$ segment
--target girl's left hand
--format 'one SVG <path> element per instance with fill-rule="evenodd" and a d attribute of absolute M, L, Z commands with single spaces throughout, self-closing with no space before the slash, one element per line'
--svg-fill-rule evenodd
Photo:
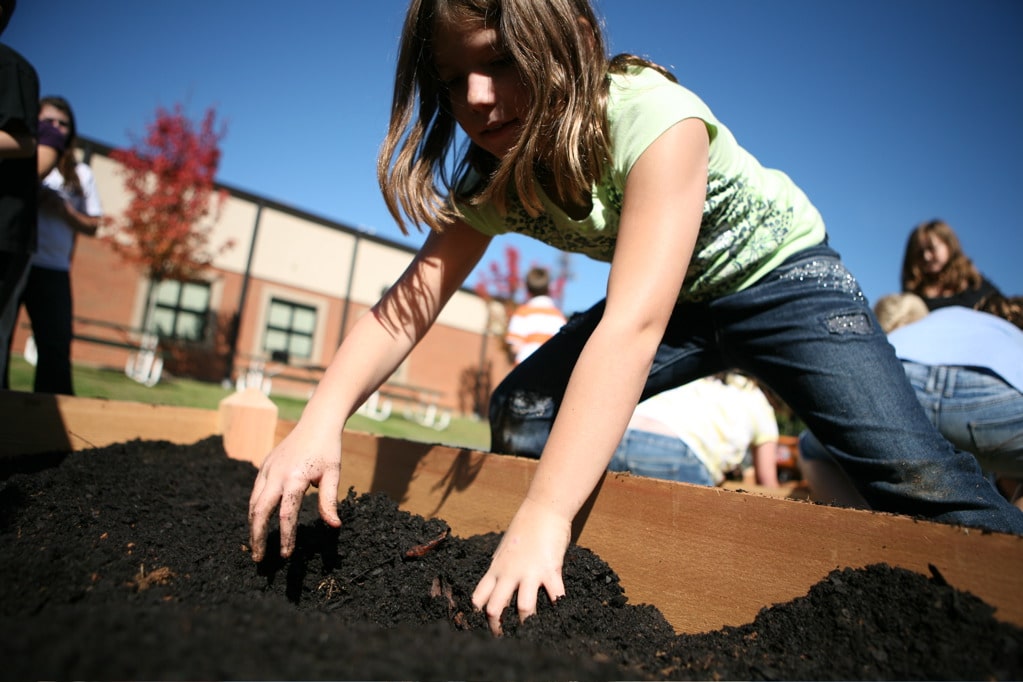
<path fill-rule="evenodd" d="M 538 590 L 544 588 L 552 602 L 565 595 L 562 574 L 562 566 L 571 535 L 571 521 L 527 498 L 520 507 L 493 556 L 490 567 L 477 586 L 472 597 L 473 605 L 485 611 L 492 633 L 499 636 L 502 632 L 500 620 L 503 611 L 511 602 L 512 596 L 517 592 L 517 607 L 520 621 L 535 613 Z"/>

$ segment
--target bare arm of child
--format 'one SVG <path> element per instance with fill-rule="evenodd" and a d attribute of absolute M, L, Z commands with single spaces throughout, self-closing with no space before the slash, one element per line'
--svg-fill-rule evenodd
<path fill-rule="evenodd" d="M 40 179 L 44 178 L 56 165 L 66 142 L 64 135 L 51 124 L 40 123 L 38 138 L 30 132 L 23 122 L 11 125 L 5 129 L 0 129 L 0 158 L 26 158 L 37 154 L 37 174 Z"/>
<path fill-rule="evenodd" d="M 40 179 L 45 178 L 56 165 L 59 158 L 60 152 L 53 147 L 41 144 L 37 146 L 36 141 L 27 131 L 23 133 L 11 133 L 0 129 L 0 158 L 27 158 L 37 153 L 37 175 Z"/>
<path fill-rule="evenodd" d="M 64 199 L 60 193 L 43 185 L 39 194 L 38 203 L 40 210 L 47 210 L 56 214 L 74 231 L 89 236 L 94 236 L 102 223 L 102 216 L 88 214 L 75 208 L 71 202 Z"/>
<path fill-rule="evenodd" d="M 46 177 L 56 166 L 60 158 L 60 153 L 63 149 L 64 140 L 62 134 L 51 125 L 40 125 L 40 135 L 37 139 L 24 124 L 20 122 L 5 129 L 0 130 L 0 158 L 25 158 L 37 154 L 36 171 L 40 180 Z"/>
<path fill-rule="evenodd" d="M 40 180 L 44 179 L 56 166 L 67 142 L 66 134 L 57 129 L 52 123 L 45 121 L 39 121 L 37 141 L 37 173 Z"/>
<path fill-rule="evenodd" d="M 601 478 L 635 408 L 679 293 L 699 231 L 706 192 L 709 138 L 704 122 L 687 118 L 661 135 L 635 162 L 626 184 L 619 234 L 609 278 L 605 313 L 579 357 L 531 485 L 473 595 L 474 604 L 486 612 L 492 632 L 500 633 L 500 616 L 516 591 L 519 618 L 534 614 L 538 590 L 543 586 L 552 600 L 564 595 L 561 567 L 570 538 L 572 520 Z"/>
<path fill-rule="evenodd" d="M 0 129 L 0 158 L 26 158 L 31 156 L 35 152 L 36 144 L 34 137 L 27 130 L 15 132 Z"/>
<path fill-rule="evenodd" d="M 39 143 L 37 150 L 37 174 L 40 179 L 44 178 L 55 168 L 60 157 L 60 152 L 53 147 Z"/>
<path fill-rule="evenodd" d="M 264 557 L 269 522 L 274 509 L 279 506 L 281 556 L 288 557 L 294 549 L 298 513 L 305 493 L 310 484 L 318 486 L 319 512 L 324 521 L 335 528 L 341 525 L 336 510 L 341 461 L 341 435 L 346 420 L 390 375 L 429 329 L 445 304 L 461 285 L 486 251 L 490 238 L 462 223 L 455 223 L 441 233 L 431 233 L 407 270 L 366 316 L 361 318 L 339 348 L 294 429 L 266 458 L 254 483 L 249 506 L 250 543 L 253 559 L 259 561 Z"/>
<path fill-rule="evenodd" d="M 777 455 L 778 445 L 777 441 L 769 441 L 753 447 L 753 456 L 756 484 L 774 489 L 779 487 L 777 468 Z"/>
<path fill-rule="evenodd" d="M 79 211 L 69 202 L 64 202 L 62 209 L 63 214 L 67 222 L 73 230 L 87 236 L 94 236 L 97 232 L 103 221 L 102 216 L 95 216 Z"/>

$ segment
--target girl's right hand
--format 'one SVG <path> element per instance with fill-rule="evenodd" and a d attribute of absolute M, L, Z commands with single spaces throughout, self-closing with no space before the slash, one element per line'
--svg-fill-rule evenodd
<path fill-rule="evenodd" d="M 490 567 L 477 586 L 472 596 L 473 606 L 484 611 L 493 634 L 501 635 L 501 615 L 515 593 L 520 622 L 535 613 L 539 588 L 544 588 L 552 602 L 565 595 L 562 566 L 571 536 L 571 519 L 566 519 L 527 497 L 513 518 L 492 559 Z"/>
<path fill-rule="evenodd" d="M 324 522 L 333 527 L 341 526 L 336 507 L 341 463 L 341 433 L 345 423 L 356 407 L 387 379 L 430 328 L 443 306 L 459 288 L 486 251 L 490 238 L 459 220 L 441 232 L 432 232 L 406 271 L 369 314 L 362 316 L 335 355 L 296 427 L 266 458 L 255 481 L 249 504 L 250 542 L 253 560 L 260 561 L 264 558 L 269 521 L 275 507 L 280 506 L 281 557 L 289 557 L 294 548 L 298 514 L 304 494 L 311 483 L 319 488 L 319 513 Z"/>
<path fill-rule="evenodd" d="M 282 557 L 289 557 L 294 549 L 299 512 L 305 492 L 311 484 L 319 487 L 319 513 L 324 522 L 335 528 L 341 525 L 337 512 L 337 492 L 339 483 L 341 459 L 341 434 L 332 435 L 323 433 L 300 422 L 290 434 L 269 454 L 261 467 L 254 484 L 249 505 L 250 546 L 253 560 L 258 562 L 264 558 L 270 517 L 276 507 L 280 505 L 280 553 Z"/>

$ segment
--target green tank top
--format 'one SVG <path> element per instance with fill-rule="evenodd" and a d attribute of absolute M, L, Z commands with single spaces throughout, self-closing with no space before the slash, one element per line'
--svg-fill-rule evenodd
<path fill-rule="evenodd" d="M 587 255 L 599 261 L 610 262 L 614 252 L 626 179 L 634 163 L 648 146 L 675 123 L 692 117 L 704 121 L 710 138 L 707 194 L 698 238 L 679 298 L 684 301 L 704 301 L 747 288 L 795 252 L 822 242 L 826 234 L 822 217 L 799 187 L 784 172 L 764 167 L 737 143 L 733 135 L 695 94 L 652 69 L 639 67 L 611 76 L 607 110 L 611 142 L 611 158 L 601 180 L 592 187 L 592 212 L 580 221 L 570 217 L 537 187 L 545 212 L 533 218 L 514 200 L 503 216 L 491 205 L 472 206 L 459 202 L 459 210 L 468 224 L 489 236 L 512 232 L 531 236 L 559 250 Z"/>

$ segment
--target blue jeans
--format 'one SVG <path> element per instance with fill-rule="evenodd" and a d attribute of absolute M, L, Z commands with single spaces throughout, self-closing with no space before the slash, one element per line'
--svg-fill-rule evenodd
<path fill-rule="evenodd" d="M 983 470 L 992 474 L 1023 478 L 1023 394 L 1000 378 L 987 372 L 963 367 L 925 365 L 903 360 L 903 367 L 927 416 L 942 435 L 956 447 L 971 453 L 977 458 Z M 829 454 L 809 432 L 800 437 L 800 458 L 804 460 L 828 460 Z"/>
<path fill-rule="evenodd" d="M 637 475 L 709 486 L 714 486 L 715 482 L 703 462 L 681 438 L 635 429 L 628 429 L 617 447 L 608 468 L 612 471 L 627 471 Z"/>
<path fill-rule="evenodd" d="M 985 478 L 973 456 L 955 449 L 930 423 L 858 284 L 833 250 L 822 244 L 795 255 L 751 287 L 707 302 L 678 304 L 669 321 L 642 394 L 642 399 L 714 372 L 735 368 L 753 375 L 776 392 L 816 434 L 873 509 L 1023 535 L 1023 513 L 1007 502 Z M 541 453 L 578 356 L 602 316 L 604 301 L 573 317 L 560 332 L 508 375 L 491 396 L 492 451 L 538 457 Z"/>
<path fill-rule="evenodd" d="M 982 371 L 955 367 L 934 367 L 903 361 L 903 367 L 926 414 L 941 433 L 957 447 L 976 455 L 983 470 L 1012 477 L 1023 477 L 1023 394 L 997 376 Z"/>

